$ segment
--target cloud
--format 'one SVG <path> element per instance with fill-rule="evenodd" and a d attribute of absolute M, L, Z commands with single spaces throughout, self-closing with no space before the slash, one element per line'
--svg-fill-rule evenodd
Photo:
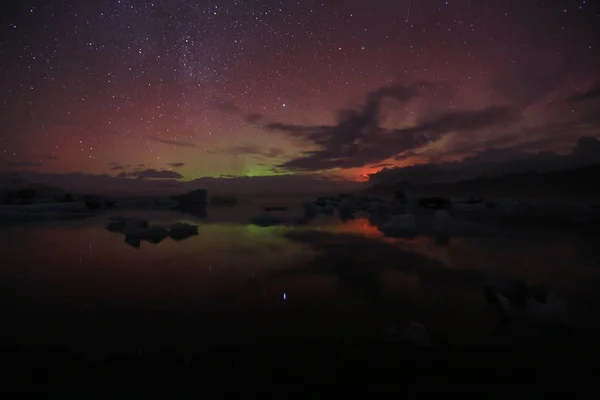
<path fill-rule="evenodd" d="M 535 171 L 539 172 L 580 167 L 600 163 L 600 141 L 595 137 L 579 137 L 569 154 L 563 155 L 548 151 L 528 152 L 528 150 L 538 149 L 545 145 L 538 140 L 523 143 L 507 148 L 492 148 L 481 151 L 473 156 L 464 158 L 462 161 L 439 163 L 424 164 L 406 167 L 386 168 L 369 176 L 370 183 L 409 181 L 415 183 L 432 183 L 453 182 L 468 179 L 473 179 L 483 176 L 496 176 L 505 174 Z"/>
<path fill-rule="evenodd" d="M 566 99 L 569 102 L 575 103 L 580 102 L 591 100 L 600 99 L 600 81 L 592 87 L 586 91 L 582 93 L 577 93 L 570 96 Z"/>
<path fill-rule="evenodd" d="M 174 168 L 178 168 L 182 167 L 186 165 L 184 162 L 171 162 L 173 163 L 168 163 L 167 166 Z"/>
<path fill-rule="evenodd" d="M 147 139 L 155 141 L 166 144 L 182 147 L 196 147 L 196 145 L 192 143 L 177 140 L 165 139 L 153 136 L 145 136 Z"/>
<path fill-rule="evenodd" d="M 383 100 L 390 98 L 404 104 L 421 95 L 421 90 L 430 90 L 431 86 L 423 85 L 413 87 L 397 85 L 378 89 L 368 94 L 366 103 L 360 109 L 340 111 L 337 125 L 329 126 L 310 126 L 276 123 L 266 124 L 267 129 L 281 131 L 293 137 L 299 138 L 318 148 L 305 152 L 303 157 L 290 160 L 278 166 L 286 170 L 305 171 L 315 171 L 342 168 L 362 167 L 369 164 L 377 163 L 405 152 L 414 150 L 432 142 L 438 141 L 445 135 L 452 132 L 468 133 L 487 128 L 507 127 L 520 119 L 519 111 L 506 107 L 492 106 L 478 110 L 470 110 L 450 112 L 420 120 L 415 126 L 397 129 L 385 129 L 380 126 L 380 110 Z"/>
<path fill-rule="evenodd" d="M 183 178 L 182 175 L 174 171 L 163 170 L 159 171 L 154 169 L 148 169 L 144 170 L 131 172 L 123 172 L 118 175 L 119 178 L 127 178 L 150 179 L 176 179 Z"/>
<path fill-rule="evenodd" d="M 120 165 L 114 165 L 109 169 L 114 171 L 119 170 L 123 170 L 124 168 L 124 166 Z"/>

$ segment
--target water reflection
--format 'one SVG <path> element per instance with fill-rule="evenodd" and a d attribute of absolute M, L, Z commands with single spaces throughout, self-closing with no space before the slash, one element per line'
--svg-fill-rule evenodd
<path fill-rule="evenodd" d="M 525 232 L 495 237 L 457 236 L 449 238 L 440 246 L 440 237 L 421 234 L 412 239 L 385 237 L 374 221 L 359 215 L 342 221 L 340 217 L 319 216 L 305 226 L 279 226 L 261 227 L 247 223 L 255 211 L 235 207 L 212 212 L 205 219 L 170 211 L 131 213 L 158 225 L 167 226 L 176 221 L 199 225 L 199 234 L 182 241 L 167 239 L 150 246 L 128 243 L 139 249 L 123 245 L 123 235 L 105 230 L 104 217 L 77 222 L 18 226 L 0 230 L 3 291 L 13 294 L 22 319 L 34 324 L 60 310 L 69 318 L 80 318 L 79 310 L 107 323 L 128 308 L 162 310 L 179 315 L 184 326 L 189 315 L 203 320 L 203 333 L 208 334 L 211 318 L 226 318 L 242 336 L 249 335 L 250 326 L 258 332 L 279 332 L 290 325 L 297 331 L 321 334 L 329 327 L 340 335 L 356 331 L 376 332 L 388 321 L 419 320 L 434 332 L 442 332 L 456 341 L 474 341 L 493 333 L 495 328 L 489 318 L 482 290 L 482 282 L 488 270 L 500 271 L 533 284 L 548 286 L 562 295 L 579 310 L 578 318 L 596 324 L 591 316 L 599 304 L 600 269 L 581 261 L 595 255 L 588 239 L 572 236 L 546 236 Z M 237 222 L 224 222 L 218 218 L 230 218 L 235 209 Z M 41 327 L 62 326 L 54 319 Z M 223 320 L 213 326 L 216 335 L 223 325 Z M 187 327 L 190 335 L 200 333 Z M 100 315 L 98 310 L 113 310 Z"/>

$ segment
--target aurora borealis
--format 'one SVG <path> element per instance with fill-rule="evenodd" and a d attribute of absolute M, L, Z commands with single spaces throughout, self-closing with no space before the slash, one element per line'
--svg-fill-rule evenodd
<path fill-rule="evenodd" d="M 317 174 L 360 180 L 383 168 L 462 159 L 492 148 L 564 151 L 571 148 L 579 136 L 599 136 L 598 99 L 600 60 L 600 9 L 590 1 L 477 0 L 264 1 L 118 0 L 25 0 L 12 2 L 2 16 L 0 40 L 2 104 L 0 110 L 0 168 L 4 171 L 32 170 L 41 173 L 71 173 L 190 180 L 202 177 L 259 176 L 282 174 Z"/>

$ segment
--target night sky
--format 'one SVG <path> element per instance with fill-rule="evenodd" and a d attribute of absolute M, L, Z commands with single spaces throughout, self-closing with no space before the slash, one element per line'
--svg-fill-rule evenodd
<path fill-rule="evenodd" d="M 258 176 L 281 174 L 321 174 L 359 180 L 386 167 L 458 160 L 496 147 L 527 151 L 569 151 L 579 136 L 599 136 L 600 7 L 593 1 L 487 0 L 329 0 L 325 1 L 179 0 L 133 0 L 13 1 L 3 10 L 0 33 L 0 169 L 4 171 L 32 170 L 44 173 L 73 173 L 190 179 L 205 177 Z"/>

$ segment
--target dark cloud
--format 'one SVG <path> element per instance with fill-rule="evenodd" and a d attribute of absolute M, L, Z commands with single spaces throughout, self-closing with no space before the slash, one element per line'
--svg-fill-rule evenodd
<path fill-rule="evenodd" d="M 130 172 L 124 172 L 118 175 L 118 177 L 123 178 L 153 179 L 176 179 L 183 178 L 182 175 L 174 171 L 162 170 L 147 169 L 145 170 Z"/>
<path fill-rule="evenodd" d="M 570 153 L 566 155 L 560 155 L 553 152 L 545 151 L 531 153 L 527 150 L 538 149 L 548 143 L 542 143 L 538 140 L 519 144 L 508 148 L 493 148 L 482 151 L 473 156 L 464 158 L 463 161 L 425 164 L 407 167 L 386 168 L 370 176 L 370 183 L 407 181 L 418 183 L 429 183 L 452 182 L 468 179 L 473 179 L 483 176 L 496 176 L 505 174 L 535 171 L 539 172 L 580 167 L 600 163 L 600 141 L 595 137 L 581 137 L 576 142 Z"/>
<path fill-rule="evenodd" d="M 362 108 L 355 110 L 342 110 L 339 114 L 339 123 L 333 126 L 309 126 L 274 123 L 266 125 L 266 129 L 282 131 L 293 137 L 301 138 L 319 149 L 305 152 L 305 156 L 288 161 L 278 166 L 287 170 L 317 171 L 338 168 L 362 167 L 372 163 L 378 163 L 389 158 L 418 148 L 428 143 L 439 140 L 443 135 L 452 132 L 471 132 L 486 128 L 507 126 L 517 121 L 521 115 L 511 108 L 494 106 L 478 110 L 450 112 L 421 120 L 415 127 L 396 129 L 384 129 L 379 126 L 380 118 L 379 114 L 382 101 L 389 98 L 404 103 L 420 95 L 419 90 L 429 89 L 427 86 L 413 87 L 396 85 L 382 88 L 368 94 L 366 102 Z"/>
<path fill-rule="evenodd" d="M 167 166 L 174 168 L 178 168 L 182 167 L 186 165 L 184 162 L 171 162 L 173 163 L 168 163 Z"/>
<path fill-rule="evenodd" d="M 250 113 L 245 116 L 246 123 L 247 122 L 253 124 L 259 123 L 260 122 L 264 119 L 264 115 L 263 115 L 259 113 Z"/>
<path fill-rule="evenodd" d="M 147 139 L 155 141 L 166 144 L 182 147 L 196 147 L 196 145 L 192 143 L 177 140 L 165 139 L 153 136 L 146 136 Z"/>
<path fill-rule="evenodd" d="M 585 101 L 599 99 L 600 97 L 600 83 L 596 83 L 593 87 L 582 93 L 577 93 L 570 96 L 566 99 L 569 102 L 575 103 Z"/>
<path fill-rule="evenodd" d="M 124 168 L 124 166 L 120 165 L 114 165 L 109 169 L 113 171 L 119 170 L 123 170 Z"/>

